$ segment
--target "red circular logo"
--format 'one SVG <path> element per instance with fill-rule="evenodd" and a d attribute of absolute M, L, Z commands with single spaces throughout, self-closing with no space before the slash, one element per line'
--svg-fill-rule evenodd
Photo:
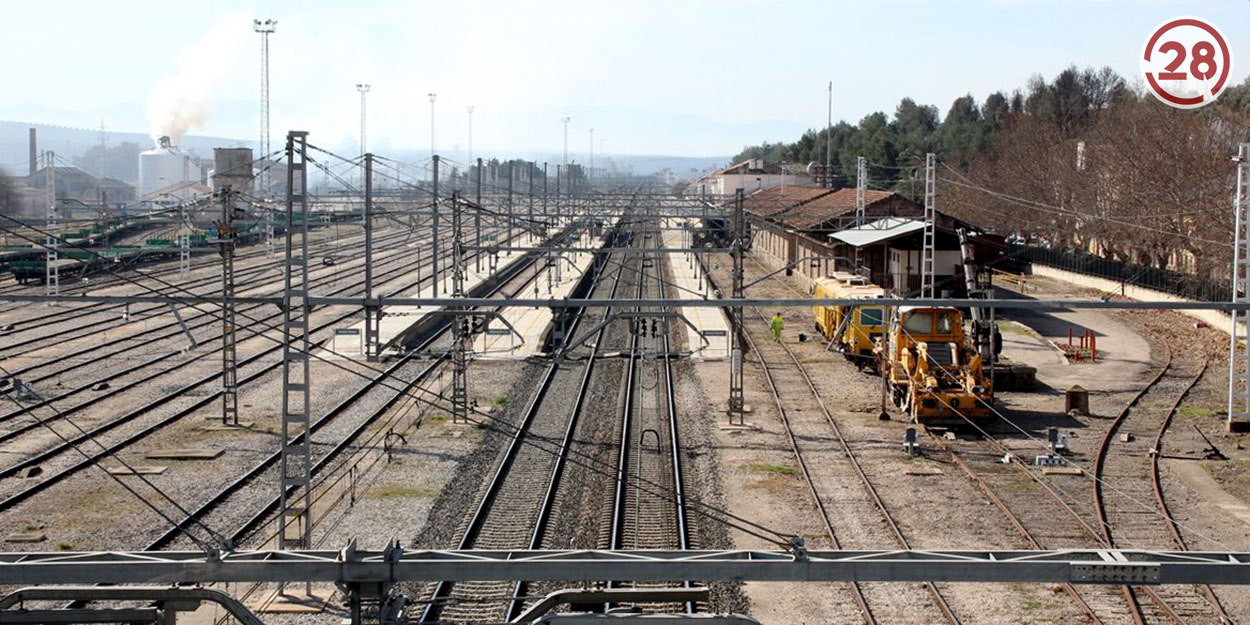
<path fill-rule="evenodd" d="M 1178 17 L 1161 24 L 1146 40 L 1140 60 L 1141 71 L 1153 95 L 1164 103 L 1179 108 L 1197 108 L 1213 102 L 1227 86 L 1233 60 L 1227 41 L 1218 28 L 1203 19 L 1192 17 Z"/>

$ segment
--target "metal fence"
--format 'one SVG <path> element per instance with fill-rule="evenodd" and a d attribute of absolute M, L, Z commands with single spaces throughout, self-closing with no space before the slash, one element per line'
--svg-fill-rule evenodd
<path fill-rule="evenodd" d="M 1188 274 L 1118 261 L 1078 251 L 1066 251 L 1009 243 L 1007 247 L 1008 258 L 1044 265 L 1092 276 L 1113 280 L 1121 283 L 1155 290 L 1192 300 L 1207 301 L 1231 301 L 1232 293 L 1230 284 Z"/>

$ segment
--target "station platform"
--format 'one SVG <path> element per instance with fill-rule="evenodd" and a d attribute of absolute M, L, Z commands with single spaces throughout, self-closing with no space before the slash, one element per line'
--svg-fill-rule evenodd
<path fill-rule="evenodd" d="M 546 337 L 554 318 L 554 310 L 547 307 L 508 307 L 501 312 L 506 324 L 497 319 L 490 320 L 485 332 L 476 337 L 473 348 L 475 359 L 521 359 L 540 354 Z M 594 257 L 593 252 L 576 252 L 562 255 L 558 267 L 548 265 L 536 279 L 537 293 L 533 292 L 534 286 L 530 286 L 524 296 L 557 299 L 569 298 L 581 278 L 590 267 Z M 602 246 L 602 241 L 583 235 L 572 246 L 578 248 L 589 248 Z"/>
<path fill-rule="evenodd" d="M 379 344 L 385 347 L 397 341 L 402 341 L 404 336 L 424 321 L 441 307 L 431 306 L 409 306 L 397 305 L 383 307 L 378 326 Z M 361 359 L 365 357 L 364 341 L 365 323 L 362 319 L 335 328 L 326 350 L 339 357 Z M 469 293 L 494 275 L 526 255 L 523 251 L 500 252 L 491 261 L 483 260 L 481 273 L 474 271 L 474 264 L 470 261 L 465 269 L 464 291 Z M 524 234 L 513 239 L 512 246 L 523 248 L 542 245 L 542 238 L 531 234 Z M 451 288 L 450 266 L 439 267 L 443 278 L 439 285 L 439 295 L 446 297 Z M 417 293 L 403 293 L 409 297 L 425 298 L 433 296 L 433 285 L 424 285 Z"/>
<path fill-rule="evenodd" d="M 693 358 L 703 360 L 720 360 L 729 358 L 729 322 L 721 308 L 683 306 L 677 311 L 692 324 L 686 326 L 688 346 Z M 667 253 L 677 293 L 669 293 L 677 299 L 716 299 L 706 278 L 702 272 L 693 253 Z M 683 239 L 686 235 L 683 220 L 666 219 L 662 236 L 664 247 L 669 248 L 690 248 L 689 243 Z"/>

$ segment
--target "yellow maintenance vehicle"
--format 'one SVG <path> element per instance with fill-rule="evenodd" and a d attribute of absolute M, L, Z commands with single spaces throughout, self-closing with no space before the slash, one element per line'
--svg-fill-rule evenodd
<path fill-rule="evenodd" d="M 895 403 L 908 412 L 912 420 L 923 425 L 942 426 L 967 426 L 969 422 L 989 418 L 993 399 L 991 380 L 982 367 L 982 357 L 965 336 L 963 315 L 958 309 L 951 307 L 900 307 L 890 322 L 889 330 L 878 343 L 876 350 L 880 374 L 887 378 Z"/>
<path fill-rule="evenodd" d="M 855 306 L 831 304 L 821 304 L 813 307 L 816 331 L 833 347 L 862 367 L 875 360 L 874 347 L 876 340 L 884 334 L 886 312 L 883 306 Z M 885 290 L 859 275 L 845 272 L 834 272 L 827 277 L 815 278 L 811 293 L 815 299 L 877 299 L 885 296 Z"/>

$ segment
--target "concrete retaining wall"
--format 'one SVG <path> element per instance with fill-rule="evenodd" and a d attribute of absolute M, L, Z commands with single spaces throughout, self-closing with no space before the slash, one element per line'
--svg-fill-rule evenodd
<path fill-rule="evenodd" d="M 1034 263 L 1032 267 L 1033 275 L 1052 278 L 1080 286 L 1139 300 L 1154 301 L 1174 301 L 1178 302 L 1191 301 L 1174 295 L 1133 285 L 1123 284 L 1117 281 L 1078 273 Z M 1209 310 L 1185 310 L 1179 311 L 1226 333 L 1231 333 L 1231 316 L 1221 311 Z"/>

